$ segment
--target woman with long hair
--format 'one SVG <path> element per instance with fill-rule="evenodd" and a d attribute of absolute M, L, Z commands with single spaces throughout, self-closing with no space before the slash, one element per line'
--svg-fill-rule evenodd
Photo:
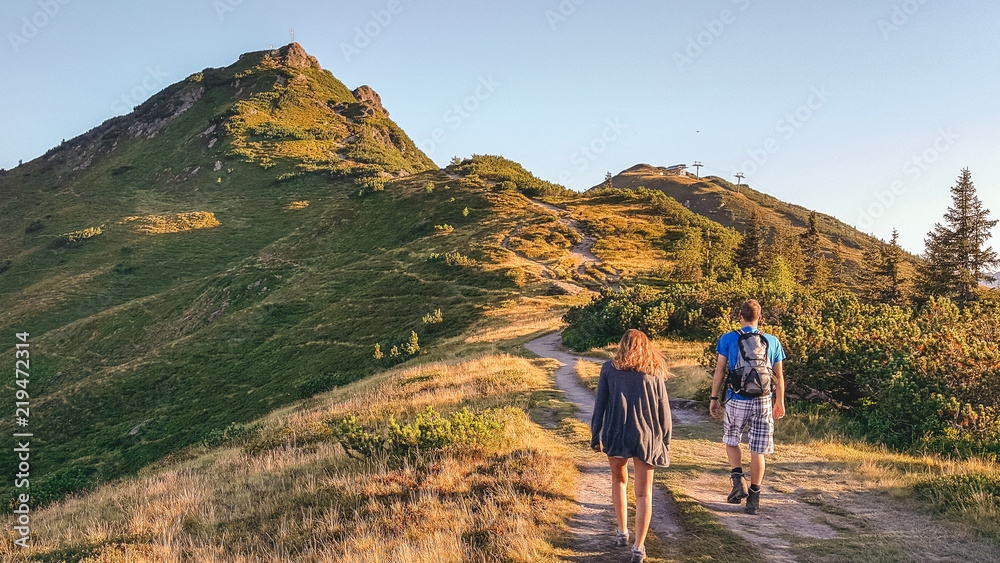
<path fill-rule="evenodd" d="M 611 470 L 612 499 L 617 521 L 616 545 L 628 546 L 626 486 L 628 479 L 627 464 L 629 459 L 633 460 L 636 502 L 635 539 L 632 549 L 632 562 L 639 563 L 645 560 L 644 541 L 648 531 L 652 511 L 651 498 L 654 467 L 669 465 L 669 445 L 672 426 L 665 379 L 670 374 L 663 356 L 644 333 L 635 329 L 629 329 L 624 333 L 613 359 L 603 364 L 598 383 L 597 394 L 591 426 L 593 451 L 606 453 Z"/>

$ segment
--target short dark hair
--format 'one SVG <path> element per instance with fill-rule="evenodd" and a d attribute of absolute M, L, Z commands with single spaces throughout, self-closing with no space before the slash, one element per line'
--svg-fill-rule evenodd
<path fill-rule="evenodd" d="M 750 299 L 743 303 L 740 308 L 739 312 L 741 319 L 748 322 L 752 322 L 761 318 L 761 308 L 759 303 L 755 299 Z"/>

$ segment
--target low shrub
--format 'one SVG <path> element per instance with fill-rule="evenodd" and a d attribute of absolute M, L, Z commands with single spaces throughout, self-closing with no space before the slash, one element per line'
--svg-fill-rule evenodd
<path fill-rule="evenodd" d="M 366 429 L 352 416 L 327 422 L 333 432 L 333 439 L 339 443 L 350 456 L 361 458 L 369 458 L 383 454 L 396 459 L 413 459 L 422 453 L 437 452 L 466 448 L 480 448 L 496 445 L 503 433 L 505 423 L 501 413 L 493 408 L 477 413 L 471 413 L 467 407 L 444 418 L 429 406 L 425 413 L 418 415 L 414 421 L 401 425 L 391 415 L 386 424 L 377 428 Z"/>

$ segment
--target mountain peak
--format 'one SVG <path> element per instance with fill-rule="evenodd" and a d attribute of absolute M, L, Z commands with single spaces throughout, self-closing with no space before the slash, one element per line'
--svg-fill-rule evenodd
<path fill-rule="evenodd" d="M 295 41 L 278 49 L 250 52 L 241 55 L 240 59 L 250 56 L 257 56 L 261 58 L 268 57 L 274 60 L 279 64 L 283 66 L 302 68 L 312 68 L 321 69 L 317 59 L 313 56 L 309 55 L 301 45 Z"/>

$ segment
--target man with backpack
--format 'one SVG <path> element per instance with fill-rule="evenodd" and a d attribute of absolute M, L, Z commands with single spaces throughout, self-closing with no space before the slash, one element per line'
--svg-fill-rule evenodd
<path fill-rule="evenodd" d="M 759 505 L 760 489 L 765 467 L 764 455 L 773 453 L 773 439 L 774 419 L 781 419 L 785 413 L 782 362 L 786 357 L 778 337 L 758 331 L 757 326 L 761 316 L 761 308 L 756 300 L 750 299 L 740 306 L 740 329 L 721 335 L 716 349 L 719 354 L 712 387 L 710 414 L 718 419 L 722 410 L 718 395 L 724 381 L 727 393 L 725 409 L 723 438 L 731 468 L 732 490 L 726 501 L 737 504 L 746 497 L 745 512 L 756 515 Z M 750 481 L 749 493 L 745 488 L 740 443 L 743 432 L 749 426 L 749 447 L 751 454 Z M 725 376 L 728 367 L 729 377 Z"/>

